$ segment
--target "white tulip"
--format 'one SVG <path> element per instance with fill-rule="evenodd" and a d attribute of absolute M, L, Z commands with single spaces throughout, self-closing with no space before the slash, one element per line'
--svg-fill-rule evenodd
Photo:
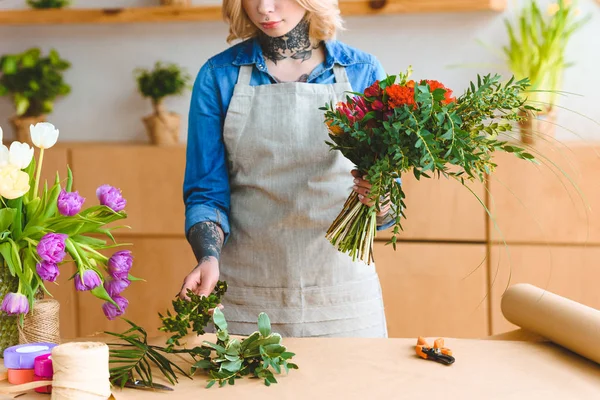
<path fill-rule="evenodd" d="M 9 149 L 4 145 L 0 145 L 0 168 L 2 168 L 9 164 Z"/>
<path fill-rule="evenodd" d="M 10 147 L 9 154 L 9 163 L 16 166 L 20 169 L 26 168 L 31 162 L 34 153 L 34 149 L 25 143 L 17 142 L 13 142 Z"/>
<path fill-rule="evenodd" d="M 59 130 L 55 128 L 53 124 L 46 122 L 42 122 L 35 125 L 30 125 L 30 133 L 33 144 L 37 147 L 41 149 L 48 149 L 55 145 L 57 141 L 59 133 Z"/>

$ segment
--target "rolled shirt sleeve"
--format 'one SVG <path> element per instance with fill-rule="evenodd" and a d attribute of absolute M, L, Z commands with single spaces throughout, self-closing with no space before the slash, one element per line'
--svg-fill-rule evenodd
<path fill-rule="evenodd" d="M 183 188 L 183 196 L 185 207 L 185 233 L 187 237 L 191 227 L 200 222 L 210 221 L 218 224 L 225 234 L 225 242 L 230 234 L 229 222 L 228 218 L 230 209 L 230 190 L 225 147 L 222 135 L 224 119 L 224 112 L 221 105 L 219 88 L 216 81 L 215 72 L 211 64 L 207 62 L 201 68 L 194 83 L 188 119 L 188 133 L 186 153 L 186 165 Z"/>

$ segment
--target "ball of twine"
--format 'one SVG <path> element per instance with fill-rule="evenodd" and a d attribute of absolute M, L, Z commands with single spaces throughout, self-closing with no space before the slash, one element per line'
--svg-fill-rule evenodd
<path fill-rule="evenodd" d="M 25 316 L 23 325 L 19 324 L 19 340 L 20 344 L 43 342 L 60 344 L 59 313 L 60 306 L 58 301 L 54 299 L 35 300 L 32 310 Z"/>

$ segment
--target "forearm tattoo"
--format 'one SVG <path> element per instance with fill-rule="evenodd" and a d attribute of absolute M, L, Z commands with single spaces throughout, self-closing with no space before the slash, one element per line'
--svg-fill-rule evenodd
<path fill-rule="evenodd" d="M 303 62 L 311 58 L 313 50 L 318 48 L 320 44 L 312 45 L 309 34 L 309 24 L 304 18 L 298 25 L 285 35 L 278 37 L 271 37 L 261 32 L 258 37 L 264 56 L 275 64 L 279 61 L 286 59 L 286 58 L 299 59 Z"/>
<path fill-rule="evenodd" d="M 210 222 L 201 222 L 194 225 L 190 229 L 188 236 L 188 240 L 192 248 L 198 263 L 208 260 L 211 256 L 219 260 L 223 242 L 222 231 L 216 223 Z"/>

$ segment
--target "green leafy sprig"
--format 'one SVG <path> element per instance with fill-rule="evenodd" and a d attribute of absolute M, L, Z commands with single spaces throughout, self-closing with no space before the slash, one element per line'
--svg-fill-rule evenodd
<path fill-rule="evenodd" d="M 245 339 L 231 338 L 227 330 L 228 326 L 224 315 L 219 309 L 215 309 L 212 320 L 217 328 L 217 343 L 204 341 L 202 347 L 194 349 L 196 354 L 202 358 L 192 366 L 192 374 L 201 369 L 209 373 L 210 379 L 207 384 L 207 389 L 218 383 L 221 388 L 227 384 L 233 385 L 235 380 L 249 375 L 253 377 L 263 379 L 266 386 L 277 383 L 273 370 L 279 375 L 283 369 L 288 373 L 290 369 L 298 369 L 297 365 L 289 361 L 295 354 L 287 351 L 286 347 L 282 345 L 282 336 L 271 331 L 270 319 L 267 314 L 261 313 L 258 318 L 258 330 Z"/>
<path fill-rule="evenodd" d="M 211 318 L 209 310 L 214 309 L 220 304 L 221 298 L 227 291 L 227 284 L 223 281 L 219 281 L 216 285 L 214 291 L 208 297 L 200 296 L 188 290 L 189 301 L 178 298 L 172 301 L 173 308 L 175 312 L 174 316 L 168 309 L 166 317 L 159 313 L 163 325 L 158 329 L 164 332 L 173 333 L 167 342 L 168 346 L 167 349 L 172 350 L 175 345 L 181 346 L 180 339 L 186 336 L 191 328 L 196 334 L 201 335 L 205 333 L 205 329 Z"/>
<path fill-rule="evenodd" d="M 176 371 L 191 379 L 193 378 L 177 365 L 169 360 L 163 353 L 168 353 L 167 349 L 159 346 L 155 346 L 147 344 L 147 334 L 145 330 L 131 321 L 123 318 L 132 328 L 123 333 L 104 332 L 121 340 L 125 343 L 108 343 L 109 347 L 110 365 L 110 380 L 113 384 L 122 387 L 129 381 L 140 380 L 148 387 L 152 387 L 153 383 L 152 365 L 158 368 L 165 377 L 174 385 L 178 381 Z"/>

